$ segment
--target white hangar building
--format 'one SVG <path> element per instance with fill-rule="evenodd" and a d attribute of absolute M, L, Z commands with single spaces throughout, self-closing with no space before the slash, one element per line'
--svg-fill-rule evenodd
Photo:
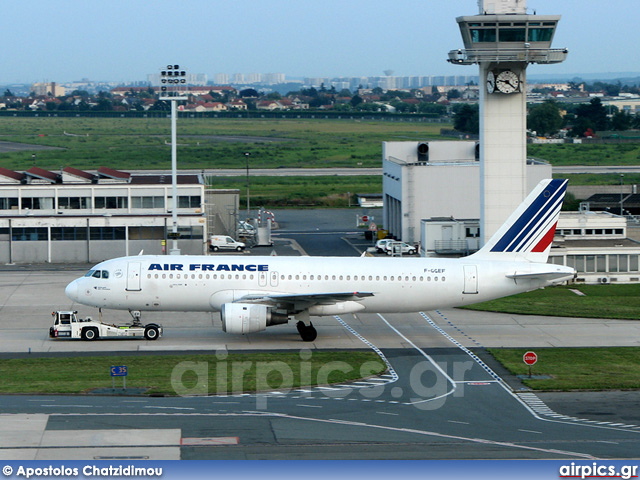
<path fill-rule="evenodd" d="M 421 220 L 431 218 L 480 218 L 480 167 L 478 141 L 438 141 L 414 142 L 383 142 L 383 224 L 389 234 L 408 243 L 418 243 L 421 238 Z M 553 177 L 551 165 L 543 162 L 528 160 L 526 165 L 527 195 L 541 180 Z"/>
<path fill-rule="evenodd" d="M 92 173 L 65 166 L 58 174 L 35 166 L 22 173 L 0 167 L 0 262 L 7 263 L 86 263 L 94 263 L 110 258 L 137 254 L 142 250 L 147 254 L 166 254 L 167 237 L 172 228 L 172 187 L 170 175 L 136 175 L 103 167 Z M 238 191 L 205 191 L 205 180 L 201 174 L 183 174 L 177 176 L 179 247 L 183 254 L 206 254 L 205 241 L 208 234 L 208 220 L 221 231 L 234 226 L 238 205 Z M 221 214 L 215 213 L 216 204 L 220 207 Z"/>

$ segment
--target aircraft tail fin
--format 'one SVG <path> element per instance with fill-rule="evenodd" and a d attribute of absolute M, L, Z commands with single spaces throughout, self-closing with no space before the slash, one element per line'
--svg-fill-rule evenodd
<path fill-rule="evenodd" d="M 479 251 L 472 255 L 475 257 L 499 260 L 522 260 L 539 263 L 546 263 L 569 180 L 549 179 L 540 182 L 512 214 L 502 226 Z"/>

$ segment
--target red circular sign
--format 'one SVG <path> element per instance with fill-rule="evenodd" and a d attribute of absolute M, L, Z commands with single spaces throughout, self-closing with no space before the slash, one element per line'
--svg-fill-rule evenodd
<path fill-rule="evenodd" d="M 536 353 L 532 351 L 527 351 L 523 356 L 523 360 L 525 364 L 530 365 L 534 365 L 537 361 L 538 358 Z"/>
<path fill-rule="evenodd" d="M 369 221 L 368 220 L 368 216 L 367 215 L 363 215 L 362 217 L 362 221 L 365 222 Z"/>

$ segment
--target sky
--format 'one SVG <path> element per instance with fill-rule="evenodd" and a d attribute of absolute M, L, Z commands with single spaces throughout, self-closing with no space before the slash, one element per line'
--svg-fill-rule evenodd
<path fill-rule="evenodd" d="M 204 73 L 210 76 L 216 73 L 284 73 L 288 77 L 381 76 L 386 69 L 398 76 L 421 75 L 476 75 L 478 66 L 455 66 L 446 62 L 448 51 L 464 46 L 455 20 L 457 16 L 478 14 L 477 0 L 315 0 L 103 0 L 2 0 L 0 12 L 0 84 L 27 83 L 47 81 L 66 82 L 86 78 L 98 81 L 145 81 L 148 73 L 157 73 L 168 64 L 178 64 L 190 73 Z M 568 58 L 562 65 L 530 66 L 528 74 L 640 72 L 640 33 L 637 0 L 526 0 L 530 13 L 562 15 L 552 47 L 570 49 Z"/>

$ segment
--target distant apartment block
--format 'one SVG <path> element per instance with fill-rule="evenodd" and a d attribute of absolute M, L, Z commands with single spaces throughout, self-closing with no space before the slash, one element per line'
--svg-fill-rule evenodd
<path fill-rule="evenodd" d="M 228 74 L 222 73 L 218 73 L 213 75 L 213 83 L 216 85 L 227 85 L 230 83 L 229 78 L 230 78 Z"/>
<path fill-rule="evenodd" d="M 31 91 L 35 93 L 36 96 L 50 96 L 54 97 L 63 96 L 66 94 L 66 89 L 59 85 L 54 82 L 50 82 L 48 83 L 34 83 L 31 87 Z"/>
<path fill-rule="evenodd" d="M 203 86 L 207 85 L 208 81 L 208 75 L 200 73 L 197 74 L 187 73 L 185 80 L 188 85 L 197 86 Z M 157 86 L 161 84 L 160 76 L 160 72 L 155 74 L 148 74 L 147 77 L 148 82 L 153 86 Z"/>
<path fill-rule="evenodd" d="M 236 73 L 232 75 L 231 83 L 241 85 L 262 83 L 262 74 L 256 73 L 250 73 L 246 74 L 242 73 Z"/>
<path fill-rule="evenodd" d="M 286 79 L 286 78 L 285 74 L 281 73 L 267 73 L 263 75 L 263 83 L 268 84 L 276 84 L 285 83 Z"/>
<path fill-rule="evenodd" d="M 272 85 L 286 83 L 286 75 L 283 73 L 238 73 L 231 75 L 224 73 L 218 73 L 213 75 L 213 84 L 218 85 L 230 85 L 228 84 L 242 85 L 259 84 Z"/>
<path fill-rule="evenodd" d="M 352 90 L 362 87 L 367 88 L 381 88 L 385 90 L 404 89 L 410 89 L 434 86 L 455 86 L 464 87 L 471 84 L 478 84 L 478 75 L 466 75 L 436 76 L 432 75 L 430 76 L 389 76 L 367 77 L 339 77 L 335 78 L 325 77 L 308 77 L 304 79 L 304 84 L 311 87 L 318 88 L 324 85 L 325 89 L 333 87 L 339 90 L 346 88 Z"/>

